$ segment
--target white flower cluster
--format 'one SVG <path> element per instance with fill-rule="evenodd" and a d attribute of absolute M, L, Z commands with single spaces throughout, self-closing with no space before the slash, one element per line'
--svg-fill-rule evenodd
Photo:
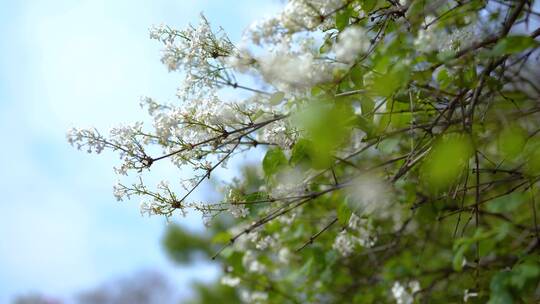
<path fill-rule="evenodd" d="M 255 303 L 253 304 L 260 303 L 266 303 L 268 299 L 268 293 L 266 292 L 258 291 L 254 291 L 242 290 L 240 293 L 240 297 L 243 302 L 246 303 Z"/>
<path fill-rule="evenodd" d="M 288 125 L 287 120 L 280 120 L 270 124 L 259 133 L 257 138 L 259 141 L 274 144 L 286 149 L 290 148 L 296 139 L 296 133 L 292 127 Z"/>
<path fill-rule="evenodd" d="M 242 263 L 245 268 L 248 272 L 259 273 L 263 273 L 266 271 L 266 267 L 257 259 L 257 257 L 252 250 L 247 250 L 244 255 L 242 259 Z"/>
<path fill-rule="evenodd" d="M 422 52 L 431 52 L 435 51 L 446 52 L 456 52 L 474 43 L 475 33 L 474 25 L 466 26 L 462 28 L 456 29 L 449 33 L 447 30 L 439 28 L 432 24 L 435 20 L 435 17 L 431 16 L 427 16 L 424 22 L 425 26 L 429 26 L 425 29 L 423 28 L 418 31 L 418 35 L 414 41 L 414 44 L 417 49 Z"/>
<path fill-rule="evenodd" d="M 365 30 L 358 26 L 352 26 L 346 28 L 338 37 L 337 43 L 334 46 L 334 51 L 336 55 L 336 60 L 346 63 L 352 63 L 358 56 L 361 53 L 367 52 L 370 46 L 370 40 Z"/>
<path fill-rule="evenodd" d="M 73 146 L 76 146 L 79 151 L 84 147 L 86 147 L 86 152 L 90 153 L 94 152 L 98 154 L 102 152 L 106 145 L 102 137 L 97 130 L 93 129 L 88 129 L 72 128 L 68 130 L 66 137 L 68 142 Z"/>
<path fill-rule="evenodd" d="M 297 196 L 301 195 L 306 193 L 307 183 L 306 181 L 311 177 L 305 174 L 307 173 L 294 169 L 289 169 L 279 173 L 276 184 L 270 189 L 271 196 L 274 198 L 279 198 Z"/>
<path fill-rule="evenodd" d="M 113 186 L 113 194 L 117 201 L 121 201 L 125 198 L 123 197 L 128 197 L 129 200 L 129 193 L 128 189 L 118 182 L 118 183 Z"/>
<path fill-rule="evenodd" d="M 305 51 L 299 52 L 292 51 L 287 45 L 283 45 L 272 52 L 258 58 L 258 70 L 266 82 L 272 85 L 281 91 L 288 92 L 302 92 L 320 83 L 331 81 L 333 77 L 333 71 L 337 65 L 321 59 L 317 59 L 313 53 Z"/>
<path fill-rule="evenodd" d="M 263 237 L 256 243 L 256 248 L 259 250 L 264 250 L 268 248 L 273 247 L 276 245 L 276 241 L 272 236 L 268 235 Z"/>
<path fill-rule="evenodd" d="M 375 214 L 381 216 L 388 216 L 388 212 L 387 208 L 391 201 L 392 188 L 382 179 L 375 175 L 361 175 L 353 181 L 354 186 L 350 187 L 350 195 L 351 201 L 354 205 L 359 213 L 368 215 Z"/>
<path fill-rule="evenodd" d="M 397 304 L 414 304 L 414 294 L 420 290 L 420 285 L 418 281 L 411 281 L 408 285 L 404 286 L 400 282 L 396 281 L 393 285 L 391 290 L 394 298 Z"/>
<path fill-rule="evenodd" d="M 234 287 L 238 286 L 240 282 L 240 278 L 231 276 L 232 275 L 225 275 L 220 279 L 221 284 L 232 287 Z"/>
<path fill-rule="evenodd" d="M 280 263 L 287 264 L 289 263 L 291 257 L 291 253 L 289 249 L 286 247 L 282 247 L 278 252 L 278 260 Z"/>
<path fill-rule="evenodd" d="M 248 31 L 248 35 L 255 44 L 268 43 L 274 43 L 287 39 L 295 33 L 306 30 L 313 30 L 320 26 L 324 28 L 325 23 L 333 23 L 332 15 L 341 7 L 346 4 L 346 0 L 289 0 L 279 15 L 253 24 Z"/>
<path fill-rule="evenodd" d="M 239 203 L 238 196 L 233 189 L 229 189 L 229 191 L 225 197 L 224 199 L 224 203 L 229 206 L 229 207 L 228 211 L 236 218 L 245 218 L 248 214 L 249 216 L 249 210 L 244 203 Z"/>
<path fill-rule="evenodd" d="M 369 248 L 374 246 L 377 238 L 374 232 L 374 228 L 370 220 L 364 218 L 360 218 L 360 217 L 353 213 L 349 219 L 348 226 L 357 236 L 356 239 L 360 246 Z"/>
<path fill-rule="evenodd" d="M 335 240 L 332 248 L 337 251 L 344 257 L 346 257 L 350 255 L 354 252 L 355 247 L 357 243 L 355 237 L 350 234 L 345 230 L 342 230 L 338 235 Z"/>
<path fill-rule="evenodd" d="M 164 44 L 164 48 L 162 52 L 162 62 L 168 67 L 169 71 L 174 71 L 180 69 L 184 70 L 186 74 L 182 90 L 179 96 L 186 99 L 193 94 L 196 96 L 202 96 L 207 91 L 203 88 L 211 88 L 216 86 L 215 82 L 220 66 L 220 62 L 219 58 L 226 57 L 230 55 L 234 47 L 228 38 L 223 34 L 218 36 L 213 32 L 207 19 L 201 14 L 199 25 L 196 27 L 191 26 L 187 29 L 182 31 L 174 30 L 164 26 L 158 26 L 150 29 L 150 38 L 158 40 Z"/>
<path fill-rule="evenodd" d="M 348 227 L 351 231 L 345 229 L 340 232 L 334 241 L 333 245 L 333 249 L 337 251 L 344 257 L 351 255 L 354 251 L 357 245 L 364 247 L 373 247 L 377 239 L 373 232 L 373 228 L 370 221 L 359 217 L 353 213 L 350 218 L 348 223 Z"/>
<path fill-rule="evenodd" d="M 161 181 L 157 186 L 158 192 L 150 193 L 142 183 L 139 186 L 131 190 L 139 194 L 147 194 L 150 199 L 141 201 L 140 206 L 139 206 L 141 215 L 145 215 L 149 216 L 156 215 L 164 215 L 167 217 L 171 216 L 173 211 L 179 209 L 181 213 L 185 216 L 184 205 L 178 203 L 175 193 L 171 189 L 168 181 Z"/>
<path fill-rule="evenodd" d="M 141 121 L 133 124 L 121 126 L 111 129 L 108 138 L 103 137 L 96 129 L 86 129 L 72 128 L 67 133 L 67 139 L 70 144 L 80 150 L 84 147 L 88 153 L 101 153 L 106 147 L 119 152 L 120 158 L 123 162 L 120 167 L 115 168 L 116 173 L 122 175 L 127 175 L 128 169 L 141 169 L 148 165 L 146 155 L 142 147 L 150 142 L 150 138 L 142 136 L 144 133 L 142 129 L 143 125 Z"/>

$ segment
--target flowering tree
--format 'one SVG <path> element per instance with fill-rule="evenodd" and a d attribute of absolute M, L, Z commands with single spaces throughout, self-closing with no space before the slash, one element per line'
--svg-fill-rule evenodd
<path fill-rule="evenodd" d="M 153 121 L 151 127 L 140 122 L 111 130 L 108 137 L 93 129 L 71 129 L 68 134 L 69 143 L 97 154 L 108 148 L 119 153 L 121 162 L 114 170 L 120 175 L 137 176 L 137 182 L 114 185 L 114 195 L 120 199 L 142 196 L 141 213 L 171 217 L 191 211 L 200 212 L 209 225 L 216 221 L 226 223 L 203 248 L 211 248 L 226 267 L 222 282 L 233 287 L 244 302 L 293 303 L 301 302 L 374 303 L 394 301 L 398 303 L 474 301 L 484 303 L 536 302 L 540 297 L 540 234 L 537 221 L 537 197 L 540 172 L 540 106 L 538 17 L 531 0 L 468 0 L 464 1 L 390 0 L 290 0 L 279 15 L 257 22 L 247 29 L 241 42 L 234 44 L 221 29 L 212 28 L 203 15 L 199 24 L 183 30 L 162 26 L 152 28 L 149 36 L 164 45 L 162 61 L 170 71 L 181 71 L 185 77 L 176 103 L 166 104 L 144 97 L 141 103 Z M 220 203 L 194 203 L 187 199 L 193 191 L 235 156 L 250 153 L 265 153 L 255 173 L 221 184 L 224 196 Z M 153 187 L 144 181 L 157 162 L 166 162 L 183 170 L 189 168 L 194 175 L 180 182 L 175 175 Z M 226 87 L 250 93 L 244 100 L 229 100 L 219 94 Z"/>

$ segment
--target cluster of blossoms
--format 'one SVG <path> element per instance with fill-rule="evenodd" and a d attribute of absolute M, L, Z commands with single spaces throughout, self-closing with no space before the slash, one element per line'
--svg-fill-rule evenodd
<path fill-rule="evenodd" d="M 217 86 L 216 81 L 220 80 L 218 71 L 221 67 L 220 59 L 229 56 L 233 50 L 234 46 L 223 32 L 217 34 L 213 32 L 207 19 L 201 14 L 199 25 L 196 27 L 192 26 L 188 29 L 184 30 L 176 30 L 163 25 L 152 27 L 150 31 L 150 38 L 162 42 L 164 47 L 161 61 L 168 67 L 169 71 L 182 70 L 187 74 L 183 85 L 178 94 L 184 99 L 191 97 L 200 97 L 209 88 L 213 88 Z"/>
<path fill-rule="evenodd" d="M 139 170 L 149 165 L 149 159 L 142 146 L 156 142 L 153 138 L 146 136 L 142 129 L 144 123 L 138 122 L 131 125 L 120 126 L 111 129 L 107 138 L 100 134 L 98 130 L 94 129 L 87 129 L 71 128 L 67 134 L 67 139 L 70 144 L 80 149 L 85 148 L 88 153 L 100 153 L 106 148 L 119 152 L 120 159 L 122 160 L 122 164 L 118 167 L 113 168 L 118 175 L 127 175 L 128 170 L 134 169 Z"/>
<path fill-rule="evenodd" d="M 407 285 L 403 285 L 399 282 L 395 282 L 392 288 L 392 294 L 396 301 L 396 304 L 414 304 L 414 294 L 420 290 L 420 285 L 418 281 L 410 281 Z"/>
<path fill-rule="evenodd" d="M 479 220 L 483 194 L 496 182 L 487 179 L 488 173 L 510 173 L 512 183 L 526 178 L 532 190 L 536 176 L 517 170 L 538 157 L 537 146 L 516 149 L 534 153 L 523 158 L 500 157 L 488 135 L 491 124 L 500 126 L 501 108 L 482 105 L 484 99 L 521 104 L 520 115 L 536 114 L 537 86 L 530 80 L 526 92 L 510 91 L 496 79 L 514 79 L 518 73 L 510 74 L 499 68 L 497 78 L 490 75 L 504 61 L 528 48 L 530 52 L 514 61 L 528 60 L 537 48 L 538 30 L 504 52 L 509 43 L 495 43 L 507 35 L 526 4 L 516 4 L 517 13 L 506 15 L 504 29 L 488 39 L 479 34 L 483 17 L 476 8 L 460 1 L 422 1 L 289 0 L 279 15 L 254 23 L 238 47 L 221 30 L 214 30 L 202 14 L 198 25 L 179 30 L 162 25 L 151 28 L 150 37 L 163 44 L 162 61 L 170 71 L 182 71 L 186 76 L 177 93 L 179 103 L 163 103 L 144 96 L 140 106 L 148 112 L 151 121 L 114 128 L 107 137 L 93 129 L 71 129 L 67 141 L 79 149 L 98 154 L 107 149 L 119 152 L 122 163 L 114 170 L 121 176 L 136 172 L 139 182 L 128 186 L 120 182 L 112 189 L 117 201 L 142 196 L 141 214 L 171 216 L 193 210 L 201 212 L 209 227 L 219 214 L 226 214 L 225 229 L 216 242 L 225 244 L 216 250 L 229 264 L 220 283 L 238 289 L 238 297 L 246 303 L 275 302 L 273 297 L 292 302 L 357 302 L 359 294 L 377 284 L 386 288 L 373 288 L 379 297 L 392 298 L 399 304 L 413 303 L 422 286 L 430 286 L 427 294 L 444 289 L 428 275 L 448 272 L 453 240 L 442 238 L 435 243 L 433 234 L 453 231 L 459 253 L 453 264 L 454 270 L 444 281 L 472 267 L 461 264 L 480 242 L 477 234 L 473 240 L 462 240 L 482 225 L 492 230 L 488 236 L 526 235 L 518 243 L 530 236 L 529 222 L 514 226 L 524 231 L 500 231 L 488 221 Z M 223 200 L 217 203 L 187 202 L 196 189 L 237 155 L 265 153 L 259 170 L 223 187 Z M 186 178 L 161 182 L 152 189 L 142 180 L 156 162 L 168 162 L 193 174 Z M 463 141 L 450 141 L 451 154 L 438 153 L 436 148 L 448 134 L 464 134 L 475 139 L 475 178 L 470 177 L 470 156 L 453 155 L 472 150 L 461 147 Z M 442 267 L 431 270 L 431 265 L 418 265 L 425 273 L 412 268 L 424 252 L 424 244 Z M 223 97 L 221 89 L 227 88 L 247 91 L 251 96 L 240 100 Z M 535 121 L 523 125 L 523 143 L 538 135 Z M 431 225 L 434 219 L 446 214 L 460 214 L 457 223 Z M 501 206 L 485 214 L 512 223 Z M 476 59 L 476 49 L 497 46 L 499 52 L 486 52 Z M 475 111 L 482 113 L 482 127 L 472 125 Z M 461 212 L 470 212 L 469 221 L 461 221 Z M 453 292 L 462 296 L 466 281 Z M 465 300 L 483 294 L 465 292 Z M 396 268 L 395 259 L 408 261 Z M 238 81 L 251 76 L 253 84 Z M 494 198 L 507 190 L 496 190 Z M 475 225 L 468 225 L 476 213 Z M 311 288 L 294 289 L 297 285 Z"/>
<path fill-rule="evenodd" d="M 355 250 L 357 245 L 359 246 L 368 248 L 373 246 L 376 242 L 377 238 L 374 232 L 374 229 L 370 221 L 359 217 L 353 213 L 349 220 L 347 228 L 341 231 L 336 238 L 333 244 L 333 248 L 339 252 L 342 256 L 346 257 L 352 254 Z"/>
<path fill-rule="evenodd" d="M 418 35 L 413 44 L 421 51 L 426 53 L 435 51 L 453 53 L 457 52 L 471 45 L 475 41 L 479 40 L 479 30 L 475 28 L 476 24 L 471 22 L 471 25 L 465 26 L 454 30 L 449 33 L 446 29 L 437 28 L 433 23 L 437 20 L 432 15 L 425 17 L 424 28 L 418 31 Z"/>
<path fill-rule="evenodd" d="M 279 15 L 254 23 L 248 31 L 248 35 L 255 44 L 267 43 L 272 44 L 290 39 L 292 35 L 298 32 L 309 30 L 314 30 L 318 27 L 323 29 L 333 27 L 333 14 L 348 3 L 346 0 L 294 0 L 288 1 L 281 13 Z"/>
<path fill-rule="evenodd" d="M 339 61 L 347 63 L 351 63 L 355 61 L 360 54 L 367 52 L 370 46 L 370 42 L 365 30 L 360 27 L 348 27 L 339 35 L 338 40 L 334 47 L 336 58 Z"/>

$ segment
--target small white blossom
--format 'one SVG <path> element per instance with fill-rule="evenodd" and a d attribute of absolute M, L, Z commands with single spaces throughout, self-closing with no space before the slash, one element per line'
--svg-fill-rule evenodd
<path fill-rule="evenodd" d="M 374 230 L 372 226 L 371 221 L 359 217 L 353 213 L 349 219 L 348 226 L 353 231 L 357 234 L 356 240 L 360 246 L 365 247 L 373 247 L 377 239 L 374 234 Z"/>
<path fill-rule="evenodd" d="M 240 282 L 240 278 L 236 277 L 233 277 L 229 275 L 226 275 L 221 278 L 221 284 L 232 287 L 234 287 L 238 286 Z"/>
<path fill-rule="evenodd" d="M 147 215 L 145 216 L 150 216 L 159 214 L 158 210 L 159 206 L 156 205 L 155 202 L 151 201 L 143 201 L 140 203 L 139 210 L 140 208 L 140 213 L 142 216 Z"/>
<path fill-rule="evenodd" d="M 242 290 L 240 294 L 240 296 L 241 300 L 245 303 L 266 303 L 266 302 L 268 298 L 268 293 L 259 291 L 254 291 Z"/>
<path fill-rule="evenodd" d="M 280 90 L 285 92 L 298 91 L 303 91 L 318 84 L 332 80 L 334 65 L 328 62 L 322 60 L 316 59 L 312 53 L 308 52 L 304 52 L 300 53 L 291 51 L 288 46 L 284 45 L 274 51 L 258 58 L 259 70 L 265 81 L 273 85 Z"/>
<path fill-rule="evenodd" d="M 275 239 L 270 236 L 266 236 L 262 238 L 256 243 L 256 248 L 260 250 L 264 250 L 270 247 L 273 247 L 276 243 Z"/>
<path fill-rule="evenodd" d="M 290 250 L 286 247 L 282 247 L 278 252 L 278 261 L 284 264 L 288 264 L 290 260 Z"/>
<path fill-rule="evenodd" d="M 263 264 L 258 261 L 256 256 L 252 250 L 247 250 L 244 255 L 242 261 L 243 264 L 247 271 L 255 273 L 263 273 L 266 269 L 266 268 Z"/>
<path fill-rule="evenodd" d="M 287 40 L 294 34 L 301 31 L 309 30 L 313 30 L 318 27 L 323 30 L 329 27 L 328 25 L 333 23 L 332 14 L 346 3 L 346 0 L 290 0 L 278 15 L 255 23 L 251 25 L 247 33 L 249 37 L 255 44 L 270 43 L 274 43 Z"/>
<path fill-rule="evenodd" d="M 245 218 L 248 214 L 249 216 L 249 209 L 245 207 L 245 204 L 231 203 L 228 210 L 235 218 Z"/>
<path fill-rule="evenodd" d="M 350 255 L 354 251 L 356 243 L 355 237 L 351 235 L 344 230 L 339 233 L 334 242 L 332 248 L 336 250 L 344 257 L 346 257 Z"/>
<path fill-rule="evenodd" d="M 465 289 L 464 294 L 463 300 L 464 302 L 468 302 L 469 299 L 473 297 L 478 297 L 478 293 L 476 292 L 469 292 L 469 290 L 467 289 Z"/>
<path fill-rule="evenodd" d="M 474 25 L 465 26 L 465 27 L 453 30 L 449 32 L 445 29 L 438 28 L 434 22 L 436 21 L 434 16 L 428 15 L 424 21 L 424 28 L 420 29 L 414 43 L 415 47 L 421 52 L 444 51 L 449 51 L 456 52 L 472 44 L 477 39 L 481 39 L 474 34 L 476 32 Z"/>
<path fill-rule="evenodd" d="M 396 281 L 393 285 L 391 290 L 394 298 L 397 304 L 412 304 L 414 301 L 414 294 L 420 290 L 420 285 L 418 281 L 411 281 L 407 286 L 403 286 L 400 282 Z"/>
<path fill-rule="evenodd" d="M 118 183 L 113 186 L 113 194 L 117 201 L 122 201 L 125 196 L 128 196 L 129 199 L 129 195 L 127 194 L 127 190 L 124 186 L 119 183 Z"/>

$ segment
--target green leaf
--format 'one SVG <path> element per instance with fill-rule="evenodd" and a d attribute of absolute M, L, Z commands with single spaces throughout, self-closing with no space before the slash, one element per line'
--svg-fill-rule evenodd
<path fill-rule="evenodd" d="M 225 231 L 222 231 L 213 236 L 212 241 L 211 239 L 212 243 L 223 244 L 228 243 L 230 240 L 232 236 L 229 232 Z"/>
<path fill-rule="evenodd" d="M 273 105 L 277 105 L 281 103 L 285 95 L 285 93 L 280 91 L 271 95 L 270 100 L 269 98 L 269 103 Z"/>
<path fill-rule="evenodd" d="M 422 84 L 425 84 L 431 81 L 432 77 L 432 71 L 428 69 L 429 70 L 422 70 L 413 72 L 411 78 L 415 81 Z"/>
<path fill-rule="evenodd" d="M 511 212 L 517 208 L 526 201 L 527 197 L 526 193 L 520 192 L 515 192 L 510 194 L 503 196 L 488 202 L 487 207 L 488 211 L 492 212 L 497 213 Z"/>
<path fill-rule="evenodd" d="M 455 271 L 459 272 L 461 271 L 463 267 L 464 255 L 467 250 L 469 246 L 469 244 L 465 243 L 467 244 L 462 244 L 458 249 L 454 255 L 452 264 Z"/>
<path fill-rule="evenodd" d="M 385 74 L 376 74 L 373 84 L 372 89 L 374 93 L 380 96 L 388 96 L 392 95 L 396 91 L 407 83 L 409 79 L 410 75 L 410 68 L 403 64 L 396 64 Z"/>
<path fill-rule="evenodd" d="M 500 134 L 498 140 L 499 151 L 504 158 L 510 159 L 514 159 L 521 154 L 526 143 L 528 135 L 526 131 L 517 124 L 514 124 L 505 128 Z"/>
<path fill-rule="evenodd" d="M 540 265 L 531 261 L 526 262 L 515 267 L 512 271 L 513 274 L 510 280 L 511 285 L 520 290 L 524 288 L 527 282 L 535 280 L 540 277 Z"/>
<path fill-rule="evenodd" d="M 531 37 L 523 35 L 515 35 L 513 36 L 508 36 L 500 40 L 495 46 L 490 53 L 493 56 L 499 56 L 519 53 L 529 48 L 536 47 L 540 44 Z"/>
<path fill-rule="evenodd" d="M 305 162 L 310 160 L 310 152 L 312 145 L 311 141 L 306 139 L 300 138 L 302 139 L 298 139 L 292 149 L 291 156 L 289 160 L 289 163 L 293 166 L 294 166 L 300 163 Z"/>
<path fill-rule="evenodd" d="M 490 285 L 490 291 L 491 289 L 489 304 L 509 304 L 514 303 L 512 295 L 508 289 L 507 285 L 511 275 L 511 273 L 507 271 L 503 271 L 496 274 L 492 279 Z"/>
<path fill-rule="evenodd" d="M 440 88 L 442 89 L 446 89 L 452 82 L 452 80 L 448 73 L 447 69 L 443 68 L 442 67 L 437 75 L 437 78 L 436 78 Z"/>
<path fill-rule="evenodd" d="M 420 169 L 421 179 L 428 190 L 434 193 L 445 190 L 457 181 L 466 168 L 473 151 L 471 140 L 467 135 L 455 134 L 451 134 L 442 137 L 435 143 L 425 160 Z"/>
<path fill-rule="evenodd" d="M 369 137 L 373 135 L 375 131 L 375 126 L 372 121 L 369 120 L 363 116 L 357 116 L 356 118 L 355 125 L 357 128 L 365 132 L 367 135 Z"/>
<path fill-rule="evenodd" d="M 341 9 L 336 15 L 335 21 L 336 25 L 336 28 L 340 31 L 344 30 L 348 25 L 349 24 L 349 20 L 351 16 L 351 10 L 347 9 Z"/>
<path fill-rule="evenodd" d="M 346 201 L 343 201 L 339 206 L 338 210 L 337 211 L 337 215 L 339 224 L 343 226 L 347 225 L 348 222 L 352 214 L 351 210 L 350 210 Z"/>
<path fill-rule="evenodd" d="M 270 176 L 276 173 L 283 167 L 287 165 L 287 159 L 283 151 L 279 148 L 275 148 L 268 150 L 263 160 L 263 169 L 266 176 Z"/>

